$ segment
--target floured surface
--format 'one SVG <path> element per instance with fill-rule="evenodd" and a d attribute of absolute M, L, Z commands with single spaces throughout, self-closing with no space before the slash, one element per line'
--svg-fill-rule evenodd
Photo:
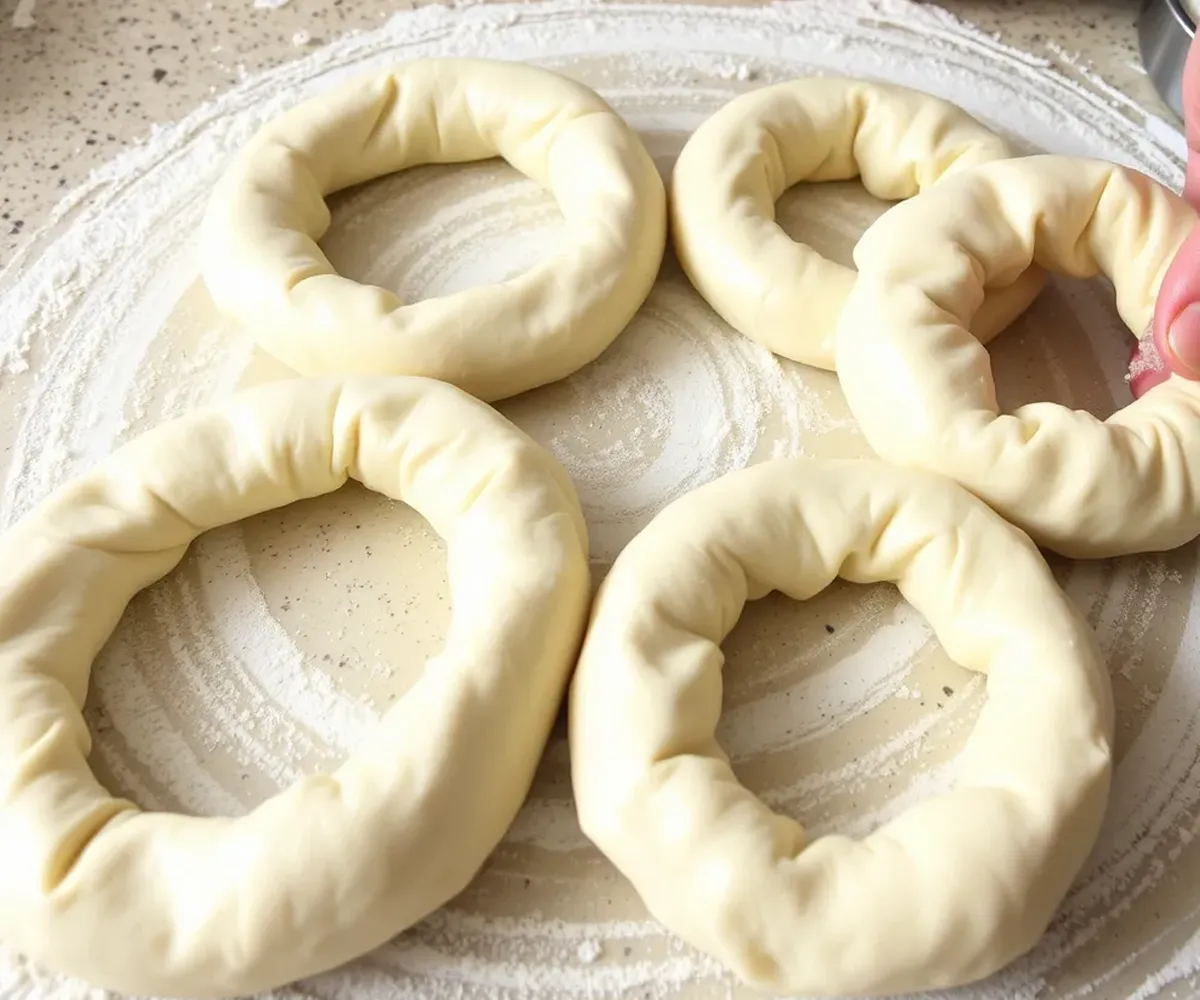
<path fill-rule="evenodd" d="M 899 3 L 815 1 L 766 11 L 574 5 L 420 11 L 247 82 L 102 171 L 0 285 L 0 423 L 8 449 L 0 521 L 7 524 L 50 488 L 139 430 L 240 385 L 280 375 L 280 369 L 218 323 L 195 275 L 192 238 L 208 191 L 226 157 L 265 117 L 345 74 L 420 55 L 472 54 L 534 60 L 595 86 L 633 121 L 664 171 L 697 122 L 741 89 L 811 71 L 872 75 L 947 96 L 1032 149 L 1115 158 L 1178 185 L 1178 137 L 1092 84 L 1059 77 L 1037 58 L 1004 51 L 931 8 Z M 384 703 L 403 694 L 448 618 L 441 546 L 415 514 L 356 488 L 207 535 L 169 579 L 137 598 L 97 666 L 88 715 L 97 739 L 96 770 L 143 805 L 208 813 L 242 811 L 300 773 L 340 761 Z M 964 997 L 1187 997 L 1200 964 L 1200 846 L 1200 696 L 1194 547 L 1163 556 L 1055 568 L 1098 631 L 1117 686 L 1119 764 L 1109 822 L 1086 874 L 1040 949 L 994 980 L 955 994 Z M 804 606 L 773 596 L 750 607 L 729 643 L 722 739 L 748 786 L 816 831 L 863 832 L 952 777 L 951 761 L 979 707 L 983 687 L 944 658 L 923 622 L 888 589 L 839 586 Z M 670 262 L 640 317 L 598 362 L 564 382 L 504 403 L 503 411 L 553 448 L 576 479 L 590 522 L 597 575 L 649 516 L 675 496 L 726 471 L 767 457 L 865 455 L 832 376 L 779 362 L 717 321 Z M 721 998 L 743 995 L 725 976 L 650 923 L 633 893 L 580 837 L 571 807 L 564 740 L 556 736 L 519 823 L 471 891 L 418 929 L 352 967 L 278 993 L 279 998 Z M 344 274 L 394 287 L 402 296 L 435 294 L 511 273 L 551 247 L 558 218 L 551 200 L 502 164 L 420 169 L 334 198 L 335 225 L 323 245 Z M 1124 399 L 1129 342 L 1101 285 L 1058 281 L 992 350 L 1004 405 L 1048 397 L 1105 414 Z M 785 226 L 841 261 L 878 208 L 854 183 L 789 192 L 779 210 Z M 89 995 L 87 989 L 28 969 L 10 956 L 0 960 L 0 996 L 31 1000 Z"/>

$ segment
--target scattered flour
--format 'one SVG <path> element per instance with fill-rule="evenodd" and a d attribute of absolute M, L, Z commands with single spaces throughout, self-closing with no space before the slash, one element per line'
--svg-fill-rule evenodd
<path fill-rule="evenodd" d="M 809 72 L 877 76 L 950 97 L 1026 146 L 1125 161 L 1174 186 L 1180 182 L 1179 135 L 1086 75 L 1004 46 L 934 7 L 898 0 L 823 0 L 745 9 L 556 0 L 546 3 L 422 8 L 253 76 L 96 172 L 0 278 L 0 419 L 14 430 L 0 502 L 0 526 L 9 524 L 53 487 L 143 428 L 232 390 L 255 360 L 247 339 L 216 326 L 194 286 L 194 231 L 219 169 L 263 120 L 341 77 L 408 58 L 466 53 L 534 61 L 573 74 L 599 88 L 640 130 L 664 172 L 693 127 L 738 91 Z M 89 710 L 98 771 L 146 807 L 235 814 L 302 772 L 340 760 L 378 713 L 374 703 L 281 626 L 256 577 L 241 528 L 206 535 L 175 575 L 136 599 L 98 663 Z M 1060 578 L 1095 628 L 1116 677 L 1124 736 L 1109 821 L 1090 865 L 1041 945 L 993 980 L 950 995 L 967 998 L 1154 996 L 1200 972 L 1199 916 L 1176 888 L 1197 865 L 1200 767 L 1200 618 L 1191 606 L 1195 553 L 1058 567 Z M 953 781 L 952 753 L 967 733 L 985 686 L 945 662 L 925 624 L 888 590 L 847 588 L 803 606 L 759 602 L 730 640 L 722 740 L 745 779 L 773 806 L 801 816 L 814 832 L 863 832 Z M 576 480 L 588 516 L 597 575 L 666 502 L 728 470 L 780 455 L 864 453 L 831 377 L 779 361 L 723 326 L 671 264 L 636 322 L 598 362 L 569 379 L 503 405 L 504 412 L 555 451 Z M 717 965 L 663 932 L 580 834 L 570 801 L 565 745 L 554 740 L 530 800 L 488 869 L 462 898 L 363 961 L 273 994 L 273 1000 L 559 1000 L 743 996 Z M 335 263 L 412 297 L 499 277 L 549 251 L 558 225 L 552 202 L 501 166 L 412 171 L 339 198 L 326 247 Z M 100 993 L 0 955 L 0 994 L 6 1000 L 99 997 Z M 802 221 L 825 234 L 853 237 L 838 204 L 814 199 Z M 361 636 L 369 655 L 345 668 L 386 684 L 388 636 Z M 1063 291 L 1060 306 L 1082 322 L 1108 306 L 1094 289 Z M 312 622 L 334 649 L 347 639 L 345 621 Z M 1050 341 L 1039 355 L 1053 374 L 1070 366 Z M 329 587 L 354 583 L 331 563 Z M 927 694 L 953 688 L 942 709 Z M 21 0 L 17 11 L 32 22 L 33 0 Z"/>
<path fill-rule="evenodd" d="M 585 941 L 578 946 L 577 951 L 577 956 L 580 962 L 587 964 L 591 964 L 599 960 L 603 953 L 603 947 L 598 941 Z"/>
<path fill-rule="evenodd" d="M 11 23 L 14 29 L 28 29 L 37 26 L 34 16 L 37 0 L 18 0 L 11 19 Z"/>

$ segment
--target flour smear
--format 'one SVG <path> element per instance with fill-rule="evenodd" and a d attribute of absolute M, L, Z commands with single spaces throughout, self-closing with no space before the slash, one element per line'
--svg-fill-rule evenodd
<path fill-rule="evenodd" d="M 597 87 L 639 130 L 665 174 L 690 131 L 737 92 L 803 74 L 881 77 L 950 98 L 1013 139 L 1021 149 L 1098 156 L 1131 164 L 1175 187 L 1182 181 L 1179 135 L 1078 67 L 1005 48 L 935 8 L 901 1 L 815 0 L 759 9 L 568 3 L 419 9 L 244 82 L 95 173 L 0 277 L 0 425 L 7 446 L 0 526 L 10 524 L 49 490 L 146 427 L 281 371 L 217 318 L 196 278 L 195 231 L 209 191 L 229 157 L 264 120 L 350 74 L 421 56 L 476 55 L 529 60 Z M 409 509 L 353 488 L 207 534 L 169 578 L 136 598 L 97 663 L 86 714 L 96 740 L 92 763 L 105 782 L 147 808 L 240 814 L 302 773 L 341 761 L 386 704 L 403 695 L 439 642 L 449 616 L 441 544 Z M 1032 953 L 988 981 L 950 994 L 965 998 L 1192 996 L 1200 967 L 1200 688 L 1195 546 L 1178 552 L 1102 563 L 1055 563 L 1055 572 L 1096 629 L 1117 688 L 1120 758 L 1108 821 L 1093 857 L 1045 938 Z M 802 606 L 773 595 L 750 606 L 729 641 L 721 737 L 746 785 L 817 832 L 861 833 L 953 781 L 953 760 L 985 695 L 983 682 L 948 661 L 924 622 L 888 588 L 839 585 Z M 501 410 L 556 452 L 577 482 L 590 524 L 596 576 L 664 503 L 724 472 L 773 457 L 866 455 L 832 376 L 778 360 L 731 331 L 697 298 L 670 259 L 644 310 L 607 353 L 571 378 L 502 404 Z M 658 1000 L 752 995 L 652 921 L 626 884 L 581 836 L 572 810 L 565 740 L 553 738 L 526 808 L 467 893 L 392 943 L 346 968 L 274 992 L 274 998 L 457 1000 Z M 420 298 L 503 277 L 552 251 L 561 220 L 551 199 L 503 164 L 417 168 L 337 196 L 325 250 L 344 273 Z M 1123 399 L 1128 340 L 1100 283 L 1057 281 L 992 349 L 1004 403 L 1052 398 L 1107 414 Z M 841 261 L 881 206 L 852 183 L 797 188 L 780 199 L 780 224 Z M 101 996 L 0 953 L 0 997 L 15 1000 Z"/>

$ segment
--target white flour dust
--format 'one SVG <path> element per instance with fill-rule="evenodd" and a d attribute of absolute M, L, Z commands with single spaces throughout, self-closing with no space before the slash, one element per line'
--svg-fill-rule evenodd
<path fill-rule="evenodd" d="M 560 0 L 543 4 L 419 9 L 247 80 L 95 173 L 0 278 L 0 421 L 11 445 L 0 504 L 0 527 L 134 433 L 233 389 L 260 361 L 245 338 L 220 326 L 195 282 L 194 233 L 207 196 L 224 163 L 264 120 L 344 76 L 414 57 L 469 54 L 527 60 L 560 70 L 598 88 L 639 130 L 665 174 L 693 127 L 739 91 L 799 75 L 828 73 L 880 77 L 951 98 L 1028 149 L 1097 156 L 1132 164 L 1174 187 L 1182 180 L 1178 134 L 1084 72 L 1002 46 L 936 8 L 900 0 L 822 0 L 743 10 Z M 87 714 L 97 742 L 92 761 L 105 780 L 146 807 L 238 814 L 302 773 L 340 761 L 397 689 L 398 647 L 419 662 L 437 640 L 438 600 L 408 580 L 440 551 L 418 522 L 368 496 L 210 532 L 170 577 L 137 598 L 97 663 Z M 1059 578 L 1095 627 L 1117 685 L 1121 756 L 1108 823 L 1092 860 L 1041 945 L 992 980 L 948 995 L 964 998 L 1185 996 L 1200 968 L 1200 903 L 1191 873 L 1200 865 L 1200 679 L 1189 666 L 1200 653 L 1200 618 L 1194 613 L 1195 555 L 1190 551 L 1109 563 L 1056 565 Z M 774 807 L 803 819 L 814 832 L 862 833 L 953 781 L 953 759 L 984 697 L 984 684 L 947 661 L 925 624 L 889 588 L 839 586 L 801 606 L 773 596 L 750 606 L 729 641 L 721 737 L 744 781 Z M 775 456 L 865 454 L 831 376 L 779 361 L 723 326 L 669 262 L 646 307 L 604 357 L 571 378 L 503 404 L 501 410 L 554 451 L 575 478 L 589 519 L 597 574 L 667 501 L 727 471 Z M 465 895 L 364 960 L 274 993 L 275 1000 L 605 1000 L 739 997 L 747 994 L 714 964 L 662 930 L 579 832 L 570 798 L 566 745 L 553 740 L 526 807 L 485 871 Z M 552 249 L 560 218 L 550 198 L 502 164 L 412 170 L 337 197 L 325 249 L 343 272 L 420 298 L 503 277 Z M 1106 292 L 1091 283 L 1057 282 L 994 349 L 1000 390 L 1109 409 L 1120 397 L 1125 360 Z M 780 222 L 842 257 L 878 209 L 848 184 L 785 194 Z M 6 1000 L 99 997 L 99 992 L 0 954 L 0 995 Z M 398 544 L 402 580 L 362 560 Z"/>
<path fill-rule="evenodd" d="M 34 16 L 37 0 L 18 0 L 11 18 L 11 23 L 14 29 L 22 30 L 36 27 L 36 21 Z"/>

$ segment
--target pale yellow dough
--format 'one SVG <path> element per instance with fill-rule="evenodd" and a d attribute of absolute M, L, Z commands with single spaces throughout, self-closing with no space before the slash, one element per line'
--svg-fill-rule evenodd
<path fill-rule="evenodd" d="M 775 221 L 775 202 L 792 184 L 860 178 L 871 195 L 888 200 L 906 199 L 963 168 L 1012 155 L 1006 143 L 954 104 L 899 86 L 842 78 L 805 78 L 759 89 L 735 98 L 699 127 L 681 153 L 672 177 L 670 201 L 673 245 L 686 274 L 702 296 L 731 326 L 781 356 L 832 371 L 836 320 L 855 280 L 853 271 L 792 240 Z M 1043 276 L 1037 268 L 1009 279 L 1010 287 L 993 290 L 973 326 L 985 343 L 1025 310 L 1042 286 Z"/>
<path fill-rule="evenodd" d="M 662 179 L 636 133 L 591 89 L 553 73 L 522 64 L 476 59 L 433 59 L 347 82 L 286 112 L 260 130 L 230 166 L 214 191 L 202 228 L 201 262 L 204 278 L 218 308 L 251 330 L 268 352 L 302 374 L 411 374 L 442 378 L 485 400 L 500 399 L 564 377 L 598 356 L 616 338 L 648 294 L 661 261 L 667 227 Z M 500 157 L 551 191 L 565 219 L 566 232 L 552 256 L 510 280 L 406 305 L 391 291 L 339 277 L 316 243 L 331 224 L 325 194 L 413 165 L 472 161 Z"/>
<path fill-rule="evenodd" d="M 785 460 L 732 473 L 672 503 L 620 554 L 598 596 L 569 699 L 574 789 L 583 830 L 631 881 L 657 919 L 758 987 L 804 995 L 879 994 L 947 987 L 984 977 L 1033 946 L 1095 842 L 1106 803 L 1111 768 L 1112 690 L 1091 635 L 1028 538 L 947 479 L 877 463 Z M 948 654 L 965 667 L 988 675 L 987 699 L 959 760 L 957 788 L 918 803 L 861 841 L 830 835 L 810 842 L 799 822 L 773 812 L 741 785 L 714 735 L 722 705 L 721 644 L 747 602 L 776 589 L 804 601 L 838 576 L 856 582 L 891 580 L 932 625 Z"/>
<path fill-rule="evenodd" d="M 842 388 L 869 444 L 888 461 L 934 470 L 955 479 L 1045 546 L 1072 557 L 1099 557 L 1173 548 L 1200 534 L 1200 384 L 1174 377 L 1105 420 L 1049 402 L 1022 406 L 1010 415 L 1000 415 L 987 351 L 966 329 L 987 284 L 1009 281 L 1035 261 L 1047 269 L 1085 278 L 1102 273 L 1114 282 L 1119 315 L 1137 335 L 1150 323 L 1159 284 L 1178 247 L 1197 220 L 1187 203 L 1137 172 L 1104 162 L 1053 156 L 1038 156 L 980 166 L 890 210 L 866 232 L 854 251 L 860 276 L 842 315 L 838 332 L 837 365 Z"/>
<path fill-rule="evenodd" d="M 584 524 L 571 483 L 547 453 L 485 405 L 444 384 L 416 378 L 285 381 L 242 393 L 219 406 L 164 425 L 120 449 L 91 472 L 57 490 L 0 540 L 0 940 L 50 967 L 134 995 L 240 996 L 327 969 L 376 947 L 461 891 L 512 821 L 526 793 L 558 707 L 582 629 L 589 592 Z M 202 531 L 341 486 L 350 478 L 414 506 L 445 539 L 454 616 L 442 651 L 350 759 L 333 774 L 307 777 L 239 819 L 150 814 L 109 795 L 88 770 L 89 735 L 81 713 L 92 662 L 132 595 L 168 572 Z"/>

